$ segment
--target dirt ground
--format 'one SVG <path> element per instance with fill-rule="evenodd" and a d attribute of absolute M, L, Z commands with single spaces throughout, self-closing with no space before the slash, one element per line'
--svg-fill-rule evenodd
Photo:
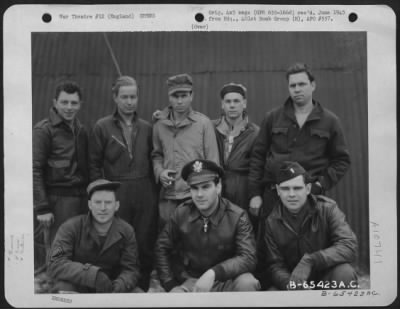
<path fill-rule="evenodd" d="M 47 275 L 45 272 L 43 272 L 35 276 L 35 293 L 51 293 L 52 283 L 51 279 Z M 158 279 L 153 271 L 151 278 L 150 285 L 149 289 L 147 293 L 161 293 L 166 291 L 162 288 Z M 370 280 L 369 275 L 365 274 L 361 274 L 358 279 L 359 289 L 370 289 Z M 136 290 L 135 292 L 141 292 Z"/>

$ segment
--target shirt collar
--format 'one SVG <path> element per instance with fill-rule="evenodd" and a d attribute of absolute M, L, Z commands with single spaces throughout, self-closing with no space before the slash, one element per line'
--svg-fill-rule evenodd
<path fill-rule="evenodd" d="M 226 206 L 227 201 L 223 198 L 219 198 L 218 206 L 217 208 L 209 218 L 210 222 L 214 225 L 217 226 L 222 218 L 225 212 Z M 189 223 L 197 220 L 203 217 L 202 215 L 197 208 L 193 201 L 192 202 L 191 207 L 188 219 Z"/>
<path fill-rule="evenodd" d="M 118 112 L 118 110 L 116 107 L 113 113 L 113 119 L 114 121 L 120 123 L 118 122 L 122 122 L 124 121 Z M 134 123 L 136 122 L 137 118 L 137 113 L 135 110 L 134 115 L 132 121 Z"/>
<path fill-rule="evenodd" d="M 234 134 L 230 134 L 236 137 L 236 136 L 240 135 L 241 132 L 245 131 L 248 126 L 248 116 L 244 116 L 240 122 L 231 130 L 229 123 L 227 121 L 225 116 L 222 116 L 216 125 L 216 129 L 222 134 L 226 136 L 227 134 L 228 136 L 231 132 Z"/>
<path fill-rule="evenodd" d="M 169 106 L 163 109 L 157 117 L 157 120 L 161 121 L 165 124 L 169 126 L 174 126 L 173 115 L 173 110 L 171 105 L 169 105 Z M 183 121 L 179 123 L 178 127 L 186 126 L 187 125 L 192 123 L 196 121 L 196 115 L 192 107 L 189 107 L 189 112 L 186 117 Z"/>
<path fill-rule="evenodd" d="M 307 119 L 307 121 L 320 119 L 322 116 L 323 110 L 321 105 L 318 101 L 314 100 L 312 100 L 313 104 L 313 108 Z M 294 121 L 296 121 L 296 118 L 294 113 L 293 100 L 289 97 L 284 104 L 284 111 L 286 115 Z"/>
<path fill-rule="evenodd" d="M 105 251 L 109 247 L 122 237 L 120 233 L 117 231 L 119 230 L 118 217 L 114 216 L 111 226 L 106 235 L 106 239 L 101 252 Z M 90 235 L 92 239 L 93 239 L 99 244 L 100 244 L 99 237 L 93 223 L 93 218 L 90 211 L 88 211 L 88 213 L 84 220 L 84 229 L 87 235 Z"/>

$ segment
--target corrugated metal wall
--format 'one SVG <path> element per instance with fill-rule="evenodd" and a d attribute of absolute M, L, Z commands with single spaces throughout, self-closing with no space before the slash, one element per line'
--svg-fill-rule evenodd
<path fill-rule="evenodd" d="M 360 262 L 363 268 L 369 269 L 368 164 L 367 81 L 366 33 L 362 32 L 200 32 L 172 32 L 106 33 L 123 74 L 134 76 L 138 81 L 140 89 L 139 112 L 143 119 L 150 120 L 153 110 L 165 107 L 168 102 L 165 79 L 172 74 L 187 72 L 193 76 L 195 87 L 194 108 L 215 119 L 220 114 L 219 89 L 225 83 L 232 81 L 243 83 L 248 89 L 248 109 L 250 118 L 259 125 L 265 112 L 283 103 L 288 94 L 284 72 L 291 63 L 301 61 L 312 66 L 318 85 L 314 97 L 340 117 L 345 131 L 352 158 L 351 168 L 338 186 L 328 194 L 338 201 L 358 237 L 360 245 Z M 79 117 L 89 128 L 99 118 L 112 112 L 114 108 L 111 95 L 111 85 L 117 74 L 102 33 L 34 33 L 32 37 L 32 56 L 33 124 L 45 117 L 50 106 L 55 84 L 61 79 L 67 78 L 76 80 L 85 89 L 85 102 Z"/>

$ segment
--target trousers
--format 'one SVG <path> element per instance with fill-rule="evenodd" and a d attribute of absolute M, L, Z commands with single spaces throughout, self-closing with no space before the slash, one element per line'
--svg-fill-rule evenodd
<path fill-rule="evenodd" d="M 141 178 L 139 179 L 120 181 L 121 185 L 117 193 L 117 197 L 120 203 L 120 207 L 118 213 L 121 218 L 133 226 L 138 246 L 139 257 L 141 272 L 141 278 L 138 284 L 146 292 L 149 286 L 150 276 L 153 266 L 154 253 L 154 248 L 158 233 L 157 223 L 158 217 L 158 194 L 155 183 L 149 178 Z"/>
<path fill-rule="evenodd" d="M 216 281 L 212 287 L 211 292 L 216 292 L 233 291 L 237 292 L 244 291 L 256 291 L 260 290 L 260 283 L 252 274 L 248 273 L 243 273 L 235 278 L 222 282 Z M 194 287 L 198 279 L 199 278 L 189 278 L 179 286 L 174 287 L 170 292 L 175 293 L 193 292 Z"/>
<path fill-rule="evenodd" d="M 35 229 L 34 252 L 34 260 L 35 270 L 46 264 L 46 254 L 47 248 L 49 248 L 54 239 L 58 229 L 65 221 L 75 216 L 83 214 L 88 211 L 88 201 L 86 196 L 71 196 L 49 195 L 48 198 L 54 217 L 54 221 L 50 228 L 48 229 L 41 225 L 37 220 L 35 214 L 34 223 Z"/>

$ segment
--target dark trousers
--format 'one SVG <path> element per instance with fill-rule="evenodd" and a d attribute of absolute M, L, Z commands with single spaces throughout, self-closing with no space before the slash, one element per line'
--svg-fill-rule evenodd
<path fill-rule="evenodd" d="M 264 190 L 263 199 L 263 203 L 261 208 L 256 222 L 254 222 L 255 219 L 253 218 L 253 224 L 256 230 L 256 236 L 257 256 L 258 260 L 255 273 L 256 278 L 260 281 L 262 290 L 266 290 L 271 284 L 269 276 L 267 272 L 266 255 L 266 245 L 264 239 L 266 220 L 268 216 L 271 212 L 273 208 L 279 201 L 279 197 L 275 189 L 270 189 L 270 185 Z"/>
<path fill-rule="evenodd" d="M 150 276 L 153 266 L 154 247 L 158 232 L 157 224 L 158 218 L 158 194 L 156 186 L 150 178 L 141 178 L 127 181 L 122 181 L 122 184 L 117 193 L 120 204 L 119 212 L 119 216 L 133 226 L 138 246 L 140 266 L 141 270 L 141 278 L 138 284 L 140 288 L 147 291 L 149 284 Z"/>
<path fill-rule="evenodd" d="M 53 195 L 49 195 L 48 200 L 54 216 L 54 221 L 50 228 L 48 229 L 39 224 L 36 218 L 36 213 L 34 218 L 35 234 L 34 259 L 35 271 L 45 265 L 47 251 L 54 239 L 59 227 L 67 220 L 75 216 L 88 212 L 88 203 L 87 196 L 71 196 Z"/>
<path fill-rule="evenodd" d="M 309 281 L 314 280 L 317 285 L 317 281 L 323 281 L 325 285 L 323 288 L 316 287 L 318 289 L 344 289 L 343 285 L 347 289 L 351 289 L 358 288 L 357 284 L 358 278 L 357 274 L 354 268 L 348 263 L 342 263 L 315 274 L 312 274 Z"/>

